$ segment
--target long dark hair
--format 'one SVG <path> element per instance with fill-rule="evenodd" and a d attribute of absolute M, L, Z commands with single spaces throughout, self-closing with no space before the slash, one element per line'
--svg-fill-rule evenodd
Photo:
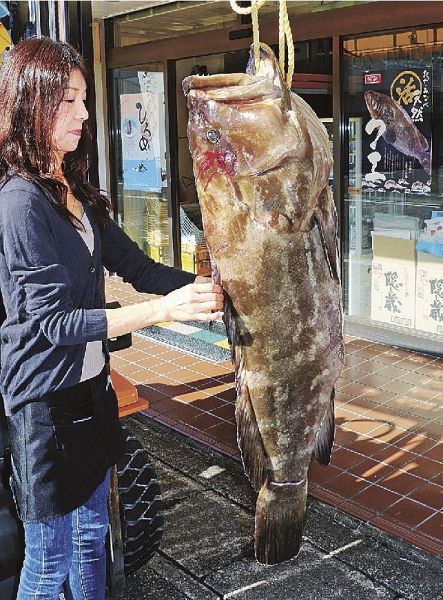
<path fill-rule="evenodd" d="M 21 42 L 11 51 L 0 70 L 0 182 L 4 182 L 11 172 L 38 184 L 46 190 L 49 198 L 57 210 L 76 227 L 81 226 L 78 220 L 67 208 L 67 187 L 54 176 L 55 153 L 51 144 L 55 120 L 72 72 L 78 69 L 88 83 L 89 75 L 85 62 L 79 53 L 70 45 L 47 38 L 33 38 Z M 63 173 L 76 198 L 92 207 L 101 226 L 105 225 L 109 215 L 110 201 L 86 180 L 92 145 L 90 129 L 86 121 L 83 126 L 82 135 L 76 150 L 65 155 L 62 167 Z"/>

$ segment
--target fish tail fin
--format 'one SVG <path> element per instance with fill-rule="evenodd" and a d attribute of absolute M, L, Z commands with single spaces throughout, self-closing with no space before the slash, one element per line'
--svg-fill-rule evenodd
<path fill-rule="evenodd" d="M 246 385 L 240 383 L 236 406 L 237 436 L 238 445 L 241 452 L 244 468 L 247 475 L 256 491 L 260 489 L 267 477 L 267 459 L 258 427 L 255 415 L 250 398 L 249 391 Z"/>
<path fill-rule="evenodd" d="M 302 541 L 302 536 L 307 497 L 307 478 L 297 483 L 281 483 L 265 482 L 260 490 L 256 506 L 255 527 L 255 553 L 257 561 L 263 564 L 276 564 L 292 558 L 298 555 Z"/>
<path fill-rule="evenodd" d="M 431 174 L 432 167 L 431 162 L 431 156 L 430 152 L 425 152 L 419 157 L 419 161 L 424 171 L 429 175 Z"/>
<path fill-rule="evenodd" d="M 316 435 L 314 449 L 314 455 L 319 463 L 326 466 L 330 463 L 331 453 L 334 440 L 335 432 L 334 402 L 335 396 L 335 389 L 333 389 L 331 395 L 329 403 L 321 425 Z"/>

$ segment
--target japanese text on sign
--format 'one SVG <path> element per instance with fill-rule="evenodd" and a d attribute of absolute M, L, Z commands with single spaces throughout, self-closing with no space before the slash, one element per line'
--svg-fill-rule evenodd
<path fill-rule="evenodd" d="M 402 304 L 398 297 L 398 292 L 403 285 L 399 280 L 398 272 L 394 271 L 390 271 L 385 274 L 385 282 L 386 286 L 389 290 L 385 298 L 385 308 L 390 311 L 394 313 L 400 313 Z"/>

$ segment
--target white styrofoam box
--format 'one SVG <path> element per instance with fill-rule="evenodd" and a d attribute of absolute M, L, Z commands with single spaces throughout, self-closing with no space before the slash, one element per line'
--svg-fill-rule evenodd
<path fill-rule="evenodd" d="M 428 254 L 418 252 L 417 257 L 416 294 L 415 311 L 416 329 L 436 334 L 443 335 L 443 258 L 438 257 Z"/>
<path fill-rule="evenodd" d="M 363 254 L 357 255 L 350 252 L 349 257 L 348 292 L 348 311 L 349 315 L 369 317 L 371 304 L 371 281 L 372 259 L 372 253 Z"/>

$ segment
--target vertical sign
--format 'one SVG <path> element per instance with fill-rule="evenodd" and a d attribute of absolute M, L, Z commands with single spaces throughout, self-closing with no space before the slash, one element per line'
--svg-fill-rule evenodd
<path fill-rule="evenodd" d="M 429 194 L 431 190 L 432 150 L 432 70 L 430 66 L 410 69 L 386 69 L 364 74 L 363 85 L 363 96 L 367 111 L 367 116 L 363 123 L 363 176 L 362 189 L 367 192 L 410 194 Z"/>
<path fill-rule="evenodd" d="M 152 192 L 161 192 L 162 185 L 161 176 L 160 127 L 160 108 L 163 102 L 163 85 L 162 73 L 155 73 L 139 72 L 138 76 L 141 89 L 140 93 L 120 95 L 121 121 L 121 131 L 123 174 L 123 189 Z"/>

